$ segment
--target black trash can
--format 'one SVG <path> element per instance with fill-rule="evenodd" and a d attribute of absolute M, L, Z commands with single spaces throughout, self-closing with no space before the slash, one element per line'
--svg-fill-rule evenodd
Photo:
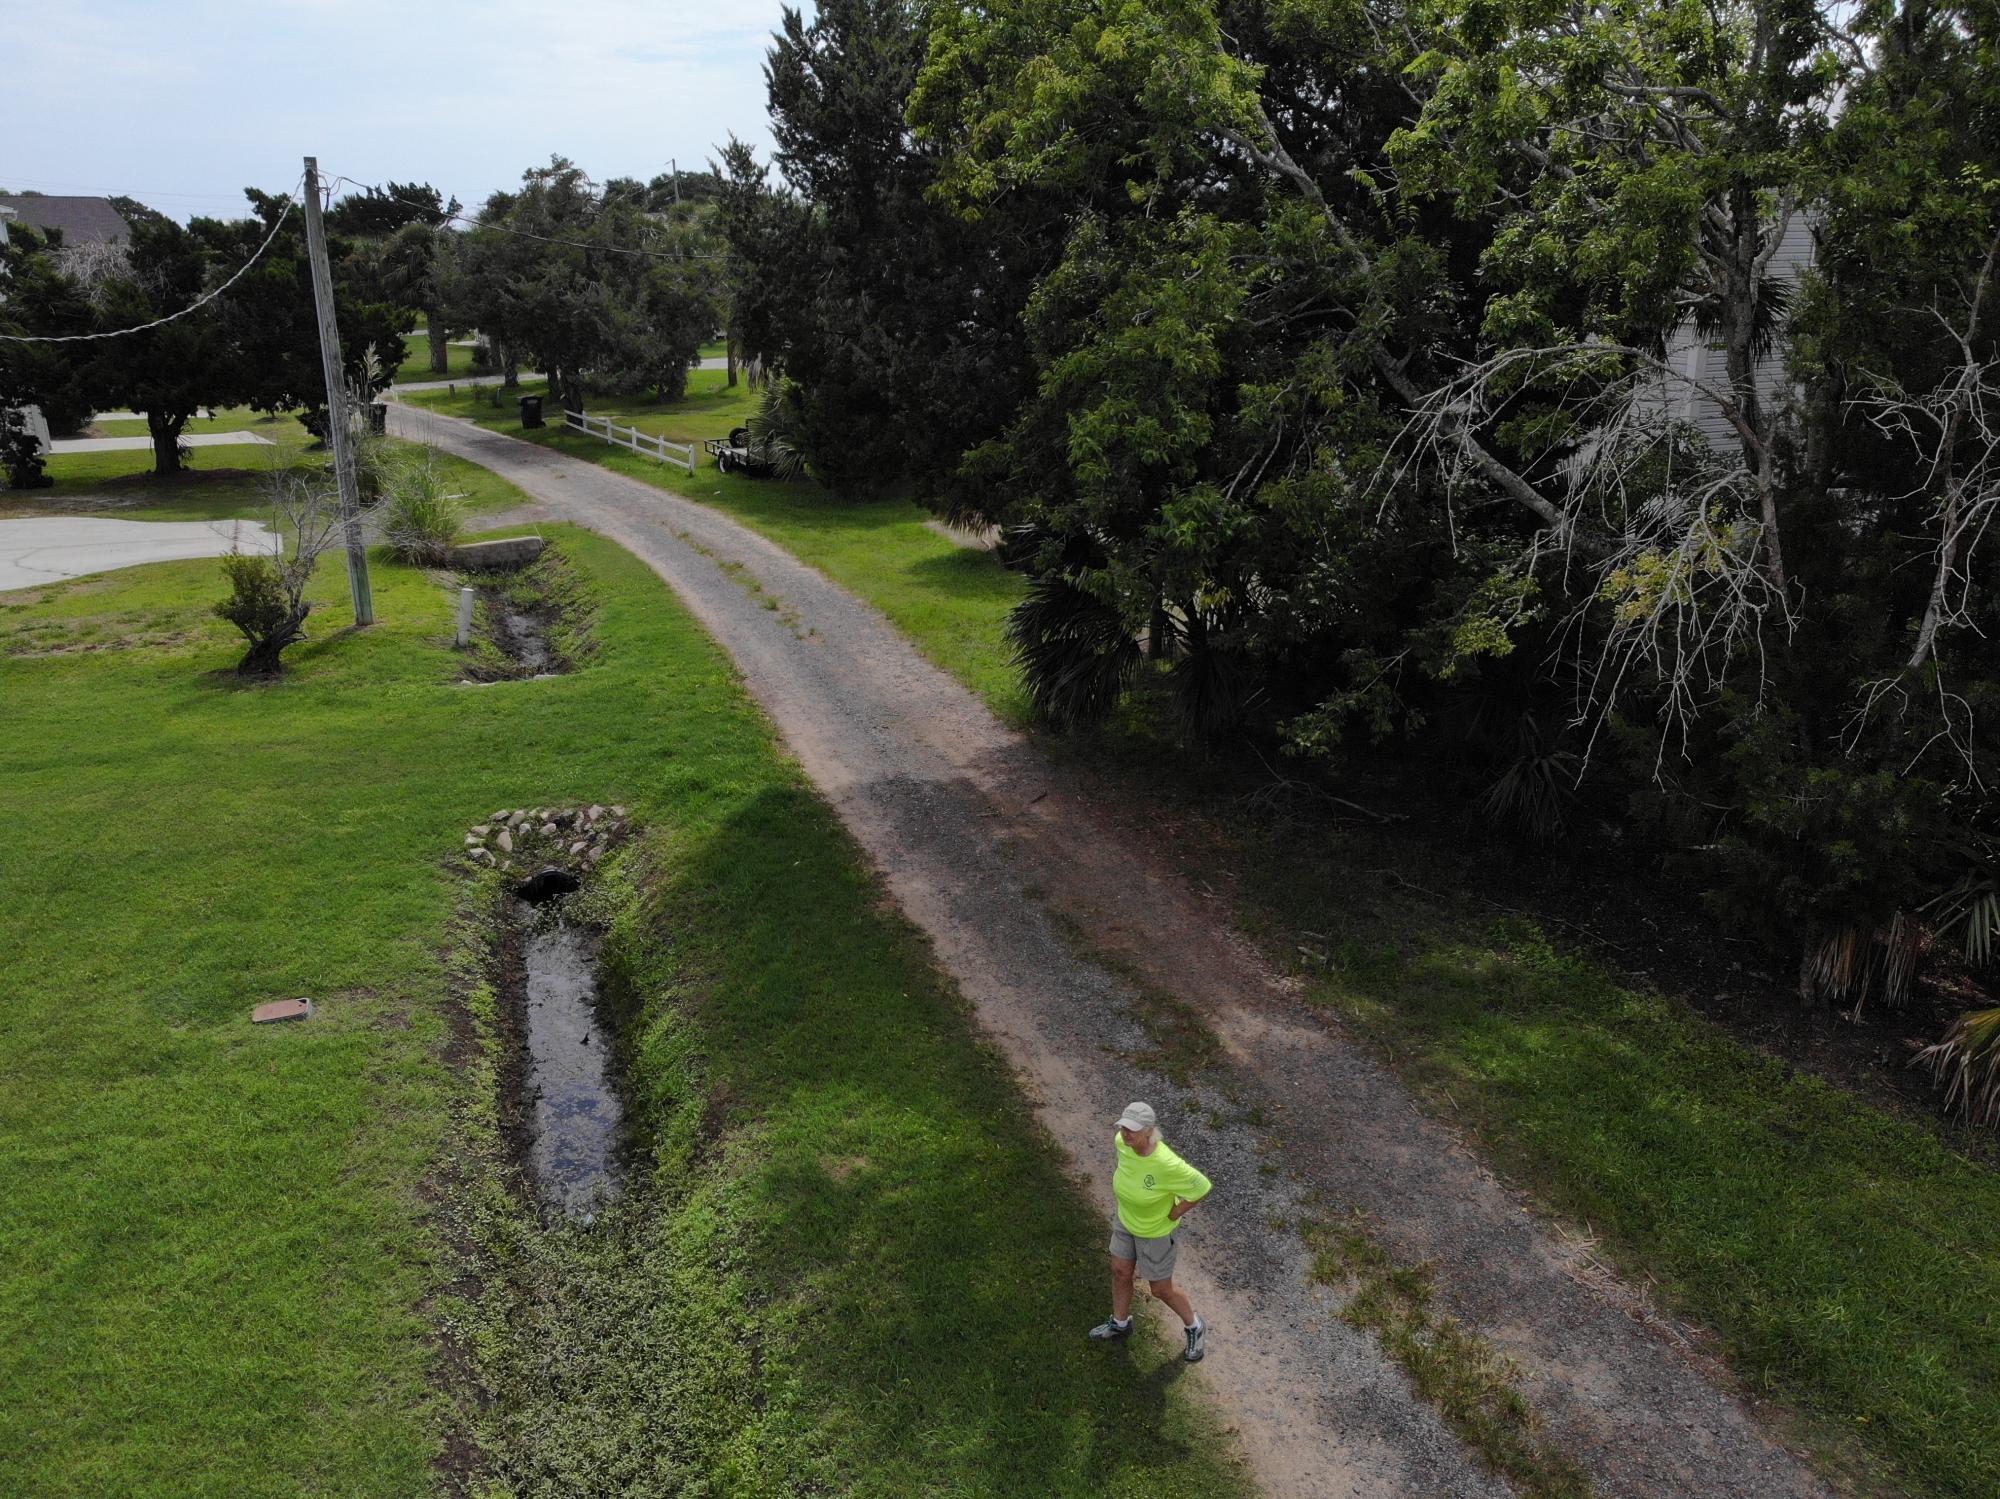
<path fill-rule="evenodd" d="M 369 428 L 373 435 L 380 436 L 386 435 L 386 421 L 387 405 L 383 403 L 371 403 L 369 407 Z"/>
<path fill-rule="evenodd" d="M 544 427 L 542 408 L 544 399 L 539 395 L 524 395 L 519 398 L 520 424 L 524 429 Z"/>

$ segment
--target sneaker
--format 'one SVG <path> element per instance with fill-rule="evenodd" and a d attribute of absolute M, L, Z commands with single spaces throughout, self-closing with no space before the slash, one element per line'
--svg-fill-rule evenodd
<path fill-rule="evenodd" d="M 1194 1325 L 1184 1329 L 1186 1341 L 1185 1361 L 1190 1363 L 1199 1361 L 1204 1357 L 1206 1329 L 1204 1322 L 1199 1317 Z"/>
<path fill-rule="evenodd" d="M 1093 1340 L 1110 1342 L 1121 1340 L 1130 1336 L 1133 1328 L 1133 1322 L 1128 1318 L 1123 1324 L 1113 1319 L 1109 1319 L 1091 1329 L 1088 1335 Z"/>

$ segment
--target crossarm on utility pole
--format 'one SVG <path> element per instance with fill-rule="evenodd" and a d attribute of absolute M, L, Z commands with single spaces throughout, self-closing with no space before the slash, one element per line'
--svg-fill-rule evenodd
<path fill-rule="evenodd" d="M 322 363 L 327 396 L 328 440 L 333 449 L 354 617 L 357 627 L 374 623 L 374 615 L 367 555 L 362 533 L 353 437 L 348 417 L 332 282 L 321 217 L 316 157 L 304 158 L 304 214 Z"/>

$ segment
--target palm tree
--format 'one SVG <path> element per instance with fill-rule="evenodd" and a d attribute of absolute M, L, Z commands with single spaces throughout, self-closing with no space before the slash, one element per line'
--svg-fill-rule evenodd
<path fill-rule="evenodd" d="M 1976 1124 L 2000 1126 L 2000 1006 L 1962 1014 L 1942 1040 L 1918 1052 L 1915 1062 L 1930 1067 L 1936 1081 L 1947 1088 L 1945 1106 Z M 1936 921 L 1939 936 L 1961 933 L 1964 956 L 1973 969 L 1989 969 L 2000 946 L 2000 861 L 1989 847 L 1969 846 L 1965 851 L 1969 868 L 1957 884 L 1924 908 Z"/>

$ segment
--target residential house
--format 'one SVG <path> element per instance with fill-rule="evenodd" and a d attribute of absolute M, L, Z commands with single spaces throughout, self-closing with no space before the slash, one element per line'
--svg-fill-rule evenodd
<path fill-rule="evenodd" d="M 72 249 L 97 245 L 122 246 L 130 242 L 130 226 L 108 198 L 81 196 L 48 196 L 36 194 L 0 195 L 0 223 L 8 222 L 47 231 L 60 231 L 64 247 Z"/>

